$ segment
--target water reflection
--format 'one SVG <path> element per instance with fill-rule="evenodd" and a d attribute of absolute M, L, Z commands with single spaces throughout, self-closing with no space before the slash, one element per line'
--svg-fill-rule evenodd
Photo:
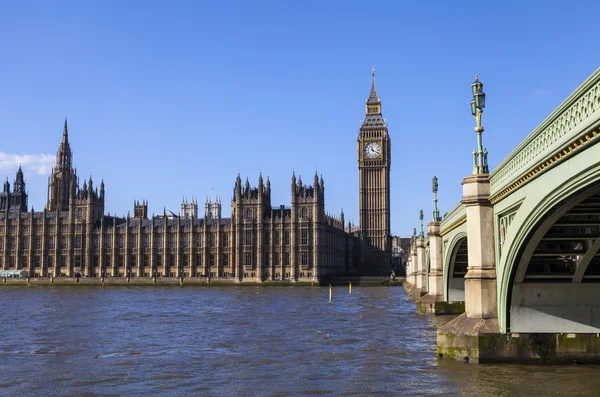
<path fill-rule="evenodd" d="M 355 287 L 351 296 L 346 288 L 334 288 L 334 300 L 329 304 L 327 288 L 104 288 L 0 288 L 0 297 L 6 305 L 0 324 L 0 395 L 57 396 L 134 395 L 305 396 L 321 395 L 336 396 L 440 396 L 457 395 L 472 396 L 595 395 L 600 385 L 600 368 L 592 366 L 544 367 L 505 365 L 476 365 L 436 358 L 435 328 L 452 317 L 419 316 L 401 288 Z"/>

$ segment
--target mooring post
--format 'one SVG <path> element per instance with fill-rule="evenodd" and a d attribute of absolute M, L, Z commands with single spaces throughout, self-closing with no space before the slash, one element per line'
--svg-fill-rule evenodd
<path fill-rule="evenodd" d="M 332 286 L 333 285 L 329 284 L 329 300 L 331 303 L 332 299 Z"/>
<path fill-rule="evenodd" d="M 352 294 L 352 284 L 350 280 L 349 285 L 349 294 Z"/>

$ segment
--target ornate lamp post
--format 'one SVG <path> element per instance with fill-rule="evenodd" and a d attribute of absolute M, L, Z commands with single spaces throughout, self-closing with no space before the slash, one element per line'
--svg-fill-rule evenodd
<path fill-rule="evenodd" d="M 485 94 L 482 89 L 483 85 L 478 79 L 478 75 L 476 75 L 476 79 L 472 84 L 473 101 L 470 102 L 472 115 L 475 117 L 476 123 L 475 131 L 477 135 L 477 149 L 473 153 L 473 173 L 476 174 L 488 173 L 487 150 L 482 147 L 482 132 L 485 130 L 481 124 L 481 118 L 483 110 L 485 106 Z"/>
<path fill-rule="evenodd" d="M 441 220 L 439 215 L 439 211 L 437 206 L 438 198 L 437 200 L 438 184 L 438 179 L 435 175 L 432 179 L 432 189 L 434 197 L 433 202 L 434 200 L 433 221 L 434 222 L 440 222 Z"/>

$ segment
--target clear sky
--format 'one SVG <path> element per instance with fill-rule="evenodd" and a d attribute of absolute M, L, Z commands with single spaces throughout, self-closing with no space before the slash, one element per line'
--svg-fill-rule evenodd
<path fill-rule="evenodd" d="M 326 210 L 338 215 L 342 207 L 348 220 L 358 221 L 358 184 L 356 139 L 370 86 L 372 64 L 376 69 L 377 87 L 392 140 L 392 234 L 407 235 L 417 226 L 420 207 L 430 222 L 432 205 L 431 178 L 436 173 L 440 183 L 439 206 L 443 215 L 461 200 L 461 179 L 472 172 L 472 151 L 477 143 L 469 107 L 471 84 L 477 72 L 487 95 L 483 139 L 492 169 L 599 66 L 598 21 L 600 2 L 505 1 L 501 2 L 407 1 L 73 1 L 41 1 L 0 1 L 0 177 L 13 180 L 19 162 L 23 163 L 30 205 L 41 211 L 47 199 L 47 177 L 61 138 L 64 116 L 68 116 L 70 138 L 79 177 L 106 181 L 106 211 L 124 216 L 135 199 L 149 199 L 149 212 L 161 212 L 165 206 L 178 214 L 182 196 L 197 196 L 202 205 L 207 195 L 221 195 L 224 217 L 230 214 L 229 204 L 238 171 L 255 186 L 260 172 L 272 182 L 272 203 L 289 205 L 292 170 L 311 183 L 316 168 L 326 184 Z"/>

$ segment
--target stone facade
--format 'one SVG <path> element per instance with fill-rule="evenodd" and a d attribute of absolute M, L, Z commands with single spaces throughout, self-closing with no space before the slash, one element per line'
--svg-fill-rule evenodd
<path fill-rule="evenodd" d="M 0 198 L 0 269 L 27 269 L 33 277 L 155 277 L 200 277 L 258 282 L 267 280 L 298 281 L 321 281 L 338 276 L 382 273 L 380 269 L 390 269 L 391 243 L 389 236 L 389 139 L 386 129 L 371 130 L 369 125 L 361 127 L 361 135 L 369 138 L 362 143 L 377 141 L 384 145 L 385 155 L 366 161 L 359 152 L 360 175 L 368 184 L 360 190 L 361 227 L 357 229 L 349 222 L 346 226 L 343 211 L 338 218 L 325 212 L 325 181 L 315 173 L 312 185 L 303 184 L 301 177 L 292 176 L 290 186 L 290 206 L 272 207 L 271 202 L 271 182 L 260 175 L 254 188 L 247 179 L 244 184 L 238 174 L 235 181 L 231 206 L 231 218 L 221 217 L 221 199 L 206 200 L 204 218 L 199 218 L 197 200 L 183 200 L 179 217 L 166 209 L 162 215 L 148 217 L 148 201 L 134 201 L 133 216 L 118 217 L 105 214 L 105 188 L 103 180 L 98 191 L 91 177 L 81 185 L 74 168 L 66 118 L 62 138 L 48 183 L 48 198 L 46 207 L 42 212 L 28 211 L 23 172 L 19 169 L 12 193 L 7 180 Z M 378 184 L 371 183 L 372 172 L 378 173 Z M 381 199 L 376 201 L 374 194 L 383 188 Z M 374 92 L 374 81 L 368 104 Z M 365 176 L 366 167 L 371 171 Z"/>

